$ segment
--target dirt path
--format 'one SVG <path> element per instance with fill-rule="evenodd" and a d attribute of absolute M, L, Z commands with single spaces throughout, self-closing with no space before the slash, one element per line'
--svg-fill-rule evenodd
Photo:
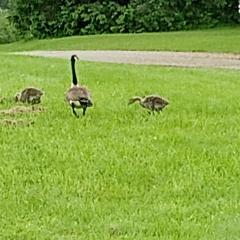
<path fill-rule="evenodd" d="M 158 65 L 167 66 L 190 67 L 198 67 L 217 68 L 240 69 L 240 54 L 209 53 L 185 52 L 170 52 L 164 51 L 160 52 L 146 51 L 81 51 L 78 50 L 74 51 L 40 51 L 18 52 L 14 54 L 25 55 L 37 56 L 50 57 L 69 58 L 73 54 L 77 54 L 80 59 L 86 61 L 103 62 L 124 63 L 135 64 Z"/>

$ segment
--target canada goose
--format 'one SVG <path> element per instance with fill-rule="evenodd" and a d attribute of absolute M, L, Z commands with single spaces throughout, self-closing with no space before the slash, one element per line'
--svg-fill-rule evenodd
<path fill-rule="evenodd" d="M 41 102 L 41 97 L 43 94 L 43 92 L 41 90 L 31 87 L 27 88 L 26 88 L 21 92 L 16 94 L 15 97 L 15 102 L 20 101 L 24 103 L 26 103 L 37 104 Z"/>
<path fill-rule="evenodd" d="M 78 85 L 77 78 L 75 70 L 75 60 L 77 60 L 79 58 L 75 55 L 73 55 L 72 54 L 70 62 L 71 60 L 72 78 L 72 84 L 71 88 L 67 91 L 66 96 L 66 101 L 68 102 L 72 109 L 73 113 L 76 117 L 80 117 L 76 114 L 75 108 L 82 108 L 83 110 L 83 116 L 85 115 L 87 107 L 91 107 L 93 104 L 91 99 L 91 95 L 90 93 L 85 87 L 81 86 Z"/>
<path fill-rule="evenodd" d="M 150 96 L 141 97 L 137 96 L 130 99 L 128 104 L 131 104 L 135 102 L 139 102 L 141 106 L 150 110 L 154 112 L 155 111 L 160 112 L 158 111 L 162 111 L 162 110 L 165 106 L 169 104 L 169 102 L 161 97 L 156 95 L 148 95 Z"/>

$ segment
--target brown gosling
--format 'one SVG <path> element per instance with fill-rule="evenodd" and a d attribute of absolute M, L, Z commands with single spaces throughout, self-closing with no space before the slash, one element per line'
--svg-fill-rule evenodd
<path fill-rule="evenodd" d="M 150 96 L 141 97 L 137 96 L 130 99 L 128 104 L 131 104 L 137 102 L 143 107 L 147 109 L 152 111 L 153 112 L 158 112 L 162 111 L 164 107 L 166 107 L 169 103 L 168 101 L 159 96 L 155 95 L 148 95 Z"/>
<path fill-rule="evenodd" d="M 16 94 L 15 97 L 15 101 L 17 102 L 19 101 L 25 103 L 33 104 L 37 104 L 41 102 L 41 98 L 43 94 L 43 92 L 37 88 L 29 87 L 30 88 L 26 88 L 21 92 Z"/>
<path fill-rule="evenodd" d="M 79 117 L 80 116 L 76 113 L 75 108 L 82 108 L 83 110 L 83 116 L 85 115 L 86 111 L 87 108 L 92 106 L 93 105 L 90 92 L 89 93 L 88 89 L 82 86 L 79 86 L 78 83 L 75 68 L 75 61 L 79 58 L 75 55 L 73 55 L 72 54 L 70 62 L 71 60 L 72 78 L 72 84 L 71 88 L 67 91 L 65 98 L 69 105 L 71 106 L 73 114 L 77 117 Z"/>

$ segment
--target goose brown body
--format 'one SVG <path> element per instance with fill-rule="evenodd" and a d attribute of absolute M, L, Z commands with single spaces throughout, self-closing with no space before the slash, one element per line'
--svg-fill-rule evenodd
<path fill-rule="evenodd" d="M 158 111 L 156 112 L 162 111 L 164 107 L 166 107 L 169 103 L 168 101 L 157 95 L 148 95 L 150 96 L 140 97 L 134 97 L 129 100 L 129 104 L 131 104 L 135 102 L 139 102 L 139 104 L 143 107 L 152 111 Z"/>
<path fill-rule="evenodd" d="M 37 104 L 41 102 L 41 97 L 43 94 L 43 92 L 39 89 L 31 87 L 27 88 L 26 88 L 21 92 L 16 94 L 15 99 L 17 101 L 19 101 L 25 103 Z"/>
<path fill-rule="evenodd" d="M 83 86 L 79 86 L 77 80 L 75 69 L 75 59 L 79 59 L 78 58 L 76 55 L 72 55 L 71 57 L 72 75 L 72 87 L 67 91 L 65 96 L 66 100 L 72 108 L 73 113 L 76 117 L 80 117 L 76 114 L 75 108 L 82 108 L 83 110 L 83 114 L 84 116 L 87 108 L 93 106 L 91 94 L 87 88 Z"/>
<path fill-rule="evenodd" d="M 75 107 L 76 108 L 80 108 L 91 107 L 92 105 L 91 97 L 90 92 L 86 89 L 88 88 L 77 86 L 73 86 L 67 91 L 66 95 L 66 99 L 68 103 L 72 106 L 73 103 Z"/>

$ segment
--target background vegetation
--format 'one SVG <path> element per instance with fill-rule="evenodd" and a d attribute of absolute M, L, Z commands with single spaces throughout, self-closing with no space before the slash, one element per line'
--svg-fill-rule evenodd
<path fill-rule="evenodd" d="M 230 24 L 239 22 L 238 5 L 238 0 L 216 0 L 212 1 L 206 0 L 201 0 L 197 1 L 193 0 L 178 0 L 174 1 L 164 0 L 153 0 L 145 1 L 141 0 L 115 1 L 86 1 L 82 1 L 70 0 L 66 1 L 44 0 L 35 1 L 21 0 L 10 0 L 9 4 L 10 12 L 10 20 L 18 30 L 19 34 L 27 38 L 37 37 L 39 38 L 69 36 L 86 34 L 109 33 L 121 33 L 152 32 L 193 29 L 200 26 L 211 27 L 221 24 Z"/>
<path fill-rule="evenodd" d="M 0 0 L 0 8 L 2 9 L 6 9 L 8 6 L 8 0 Z"/>
<path fill-rule="evenodd" d="M 9 13 L 7 10 L 1 10 L 0 8 L 0 44 L 5 43 L 13 42 L 14 41 L 17 39 L 17 31 L 13 25 L 8 19 Z"/>

